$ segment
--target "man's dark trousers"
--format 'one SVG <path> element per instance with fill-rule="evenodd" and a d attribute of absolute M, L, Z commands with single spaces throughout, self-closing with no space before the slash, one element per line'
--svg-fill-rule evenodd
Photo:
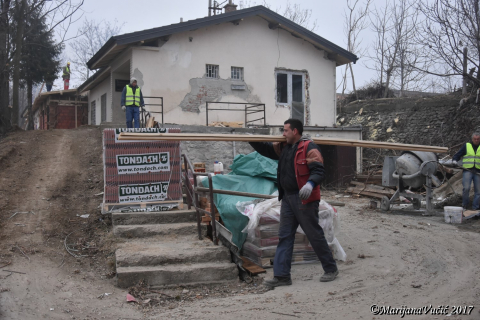
<path fill-rule="evenodd" d="M 336 263 L 324 235 L 324 231 L 319 224 L 318 212 L 319 206 L 319 201 L 314 201 L 306 204 L 302 204 L 297 192 L 296 194 L 285 194 L 282 200 L 280 217 L 279 240 L 274 260 L 274 276 L 285 277 L 290 277 L 291 264 L 296 230 L 300 224 L 314 250 L 322 264 L 323 268 L 326 273 L 335 272 L 337 269 Z"/>

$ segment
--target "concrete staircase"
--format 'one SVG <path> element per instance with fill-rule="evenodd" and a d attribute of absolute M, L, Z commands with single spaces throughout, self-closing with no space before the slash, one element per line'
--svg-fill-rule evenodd
<path fill-rule="evenodd" d="M 116 252 L 117 286 L 124 288 L 135 285 L 141 280 L 145 280 L 151 286 L 193 285 L 208 283 L 217 283 L 235 280 L 239 277 L 236 265 L 231 262 L 229 250 L 222 245 L 216 246 L 208 239 L 198 240 L 197 226 L 194 210 L 176 210 L 175 211 L 153 212 L 112 213 L 113 231 L 115 236 L 126 239 L 124 243 L 120 244 Z M 206 228 L 202 225 L 202 234 L 205 234 Z"/>

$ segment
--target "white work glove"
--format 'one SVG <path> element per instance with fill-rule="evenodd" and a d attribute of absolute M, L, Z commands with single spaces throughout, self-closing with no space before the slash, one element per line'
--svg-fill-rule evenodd
<path fill-rule="evenodd" d="M 126 111 L 126 106 L 123 106 L 121 107 L 124 112 Z"/>
<path fill-rule="evenodd" d="M 458 165 L 457 161 L 453 160 L 452 163 L 453 166 L 458 166 Z"/>
<path fill-rule="evenodd" d="M 310 196 L 312 192 L 313 188 L 313 185 L 309 182 L 307 182 L 301 189 L 299 192 L 299 195 L 300 199 L 305 200 L 307 200 Z"/>

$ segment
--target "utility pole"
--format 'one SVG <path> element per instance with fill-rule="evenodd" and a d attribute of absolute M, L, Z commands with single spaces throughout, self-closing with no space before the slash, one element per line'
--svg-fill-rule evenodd
<path fill-rule="evenodd" d="M 462 93 L 464 96 L 467 92 L 467 71 L 467 55 L 468 51 L 467 47 L 464 47 L 463 52 L 463 86 Z"/>

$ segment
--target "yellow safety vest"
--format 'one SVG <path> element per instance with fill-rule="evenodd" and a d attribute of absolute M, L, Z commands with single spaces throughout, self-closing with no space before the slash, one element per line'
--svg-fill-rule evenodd
<path fill-rule="evenodd" d="M 132 87 L 130 85 L 126 85 L 126 96 L 125 105 L 128 106 L 132 105 L 139 106 L 140 106 L 140 88 L 138 85 L 134 95 Z"/>
<path fill-rule="evenodd" d="M 64 70 L 63 76 L 64 75 L 65 76 L 70 74 L 70 70 L 68 66 L 66 66 Z"/>
<path fill-rule="evenodd" d="M 480 169 L 480 147 L 477 148 L 476 154 L 471 143 L 467 143 L 466 146 L 467 151 L 466 155 L 462 158 L 462 164 L 463 168 L 468 169 L 472 169 L 475 165 L 475 168 Z"/>

